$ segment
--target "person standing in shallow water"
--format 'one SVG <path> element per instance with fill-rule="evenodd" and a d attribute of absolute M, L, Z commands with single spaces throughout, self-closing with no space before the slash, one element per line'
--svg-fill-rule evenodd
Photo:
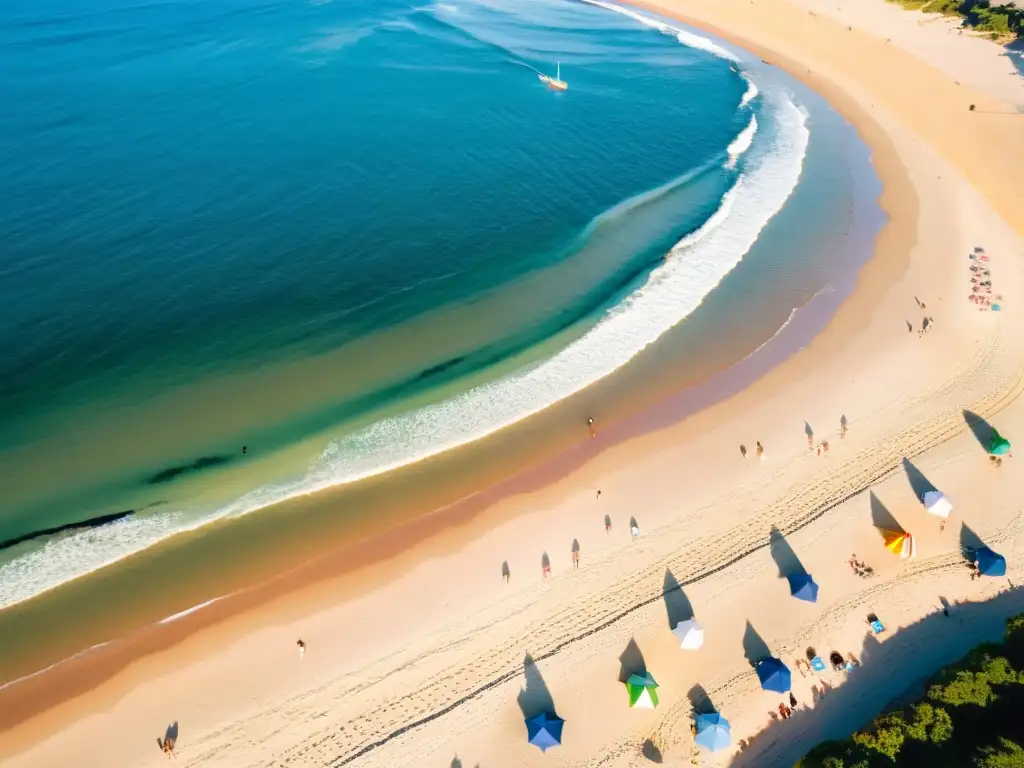
<path fill-rule="evenodd" d="M 594 420 L 591 416 L 588 419 L 588 427 L 590 434 L 590 438 L 596 438 L 596 431 L 594 425 Z"/>

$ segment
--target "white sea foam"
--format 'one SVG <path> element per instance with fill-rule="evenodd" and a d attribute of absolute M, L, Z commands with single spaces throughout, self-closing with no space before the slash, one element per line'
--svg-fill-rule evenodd
<path fill-rule="evenodd" d="M 173 622 L 216 603 L 223 599 L 222 597 L 217 597 L 191 607 L 171 615 L 156 623 L 163 625 Z"/>
<path fill-rule="evenodd" d="M 0 566 L 0 608 L 7 607 L 134 554 L 174 534 L 201 527 L 217 519 L 242 515 L 280 502 L 375 475 L 475 441 L 561 401 L 621 367 L 698 307 L 705 297 L 743 258 L 767 223 L 783 205 L 799 181 L 808 142 L 807 113 L 780 94 L 766 103 L 779 125 L 768 148 L 759 154 L 724 196 L 718 209 L 701 228 L 674 246 L 663 264 L 652 272 L 644 285 L 606 313 L 589 332 L 548 360 L 506 378 L 476 387 L 450 400 L 377 423 L 330 444 L 301 480 L 258 488 L 209 515 L 194 520 L 180 512 L 130 517 L 106 526 L 56 537 L 40 548 Z M 730 154 L 745 152 L 753 140 L 757 122 L 753 121 L 730 145 Z"/>
<path fill-rule="evenodd" d="M 747 83 L 747 88 L 741 99 L 739 106 L 741 109 L 745 107 L 757 97 L 759 93 L 759 90 L 755 82 L 744 74 L 744 79 Z"/>
<path fill-rule="evenodd" d="M 752 115 L 749 123 L 734 140 L 730 144 L 727 149 L 728 159 L 726 166 L 730 168 L 734 167 L 738 158 L 748 150 L 752 146 L 758 126 L 756 116 Z"/>
<path fill-rule="evenodd" d="M 736 56 L 710 39 L 684 29 L 675 27 L 652 18 L 632 9 L 599 0 L 582 0 L 582 2 L 602 8 L 631 18 L 646 26 L 656 29 L 664 33 L 674 34 L 679 42 L 688 47 L 704 51 L 719 57 L 733 61 L 739 61 Z"/>

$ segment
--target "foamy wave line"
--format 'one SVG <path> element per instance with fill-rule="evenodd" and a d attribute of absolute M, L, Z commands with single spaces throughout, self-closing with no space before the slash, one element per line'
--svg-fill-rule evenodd
<path fill-rule="evenodd" d="M 739 61 L 736 56 L 710 39 L 681 28 L 675 27 L 647 16 L 637 11 L 600 0 L 580 0 L 584 3 L 602 8 L 631 18 L 646 26 L 656 29 L 666 34 L 670 33 L 675 35 L 679 43 L 691 48 L 701 50 L 731 61 Z"/>
<path fill-rule="evenodd" d="M 111 641 L 105 641 L 85 649 L 69 657 L 54 663 L 44 668 L 7 682 L 0 685 L 0 691 L 48 672 L 66 663 L 83 657 L 103 647 L 110 645 Z"/>
<path fill-rule="evenodd" d="M 740 110 L 754 100 L 759 94 L 759 90 L 755 82 L 751 78 L 744 74 L 743 77 L 747 84 L 747 88 L 742 97 L 739 106 Z"/>
<path fill-rule="evenodd" d="M 303 479 L 256 489 L 204 518 L 189 520 L 180 512 L 133 517 L 99 528 L 52 539 L 43 546 L 0 567 L 0 608 L 8 607 L 136 553 L 172 535 L 201 527 L 218 519 L 243 515 L 287 500 L 380 474 L 478 440 L 559 402 L 618 369 L 697 308 L 709 292 L 743 259 L 763 228 L 791 195 L 800 177 L 809 137 L 805 113 L 783 96 L 774 111 L 780 127 L 768 152 L 741 174 L 716 211 L 700 229 L 674 246 L 663 265 L 652 272 L 645 284 L 611 310 L 588 332 L 550 359 L 516 375 L 476 387 L 448 401 L 376 423 L 329 446 Z"/>
<path fill-rule="evenodd" d="M 727 148 L 727 153 L 729 157 L 725 167 L 731 168 L 734 167 L 739 157 L 747 151 L 752 145 L 758 126 L 756 116 L 752 115 L 749 123 L 733 141 Z"/>
<path fill-rule="evenodd" d="M 216 597 L 166 617 L 156 623 L 163 625 L 171 623 L 216 603 L 225 598 L 222 597 Z"/>

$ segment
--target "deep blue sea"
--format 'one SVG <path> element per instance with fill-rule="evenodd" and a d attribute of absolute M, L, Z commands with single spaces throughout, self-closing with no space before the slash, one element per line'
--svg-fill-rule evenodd
<path fill-rule="evenodd" d="M 678 25 L 608 5 L 570 0 L 467 0 L 419 5 L 393 0 L 164 0 L 8 0 L 0 11 L 0 464 L 0 606 L 11 604 L 188 528 L 388 469 L 481 437 L 560 401 L 617 369 L 688 316 L 747 254 L 799 184 L 811 137 L 808 108 L 775 75 L 759 80 L 756 62 Z M 130 509 L 130 517 L 85 531 L 45 531 Z M 559 67 L 568 91 L 552 92 L 537 77 Z M 837 200 L 850 199 L 844 158 L 837 159 Z"/>

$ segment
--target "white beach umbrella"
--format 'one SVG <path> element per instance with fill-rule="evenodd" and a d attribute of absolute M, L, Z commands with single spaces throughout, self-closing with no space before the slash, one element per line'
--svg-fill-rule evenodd
<path fill-rule="evenodd" d="M 678 624 L 672 631 L 680 643 L 681 649 L 692 650 L 698 649 L 703 645 L 704 639 L 704 630 L 695 619 L 691 618 Z"/>
<path fill-rule="evenodd" d="M 934 490 L 924 494 L 923 501 L 926 510 L 929 514 L 947 519 L 952 510 L 952 505 L 942 492 Z"/>

